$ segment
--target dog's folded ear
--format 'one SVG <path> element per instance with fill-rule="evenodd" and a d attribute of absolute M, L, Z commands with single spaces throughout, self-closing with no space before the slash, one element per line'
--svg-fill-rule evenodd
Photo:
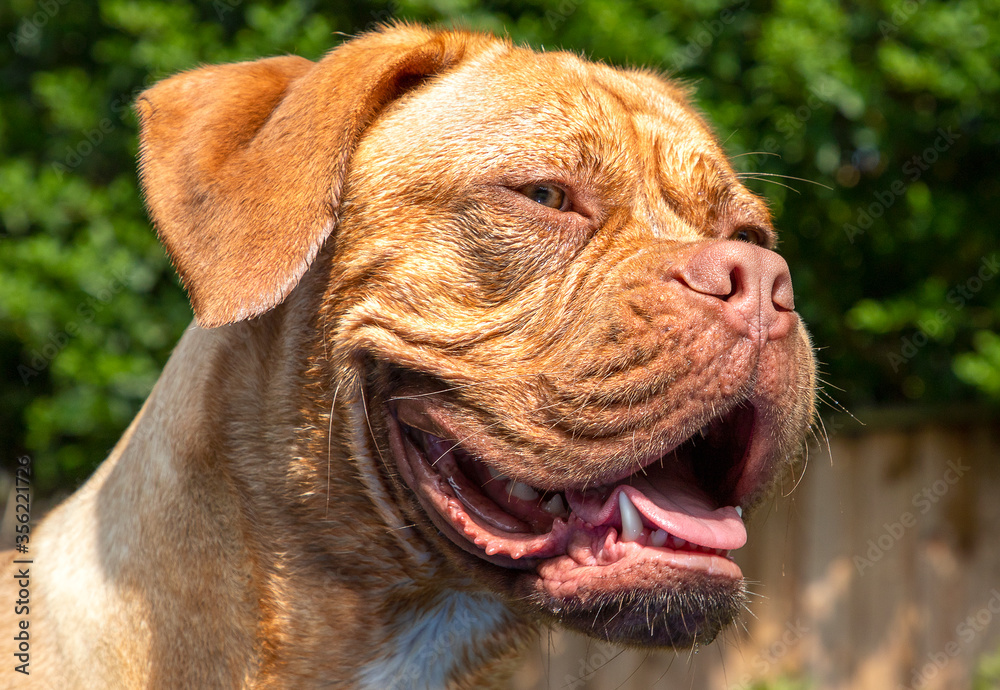
<path fill-rule="evenodd" d="M 141 179 L 147 204 L 159 236 L 178 271 L 200 325 L 210 328 L 260 315 L 283 301 L 301 278 L 337 222 L 340 197 L 350 157 L 361 134 L 387 104 L 423 79 L 442 73 L 488 42 L 486 37 L 462 32 L 434 32 L 418 27 L 396 26 L 349 41 L 315 63 L 298 57 L 280 57 L 192 70 L 162 81 L 140 95 L 136 105 L 141 123 Z"/>

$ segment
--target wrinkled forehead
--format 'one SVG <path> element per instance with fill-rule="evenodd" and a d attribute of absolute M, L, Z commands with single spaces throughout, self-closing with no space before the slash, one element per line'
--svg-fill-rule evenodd
<path fill-rule="evenodd" d="M 498 45 L 393 105 L 374 127 L 399 158 L 412 162 L 426 157 L 432 162 L 435 153 L 473 161 L 482 173 L 495 166 L 552 166 L 571 171 L 599 164 L 634 168 L 639 157 L 658 167 L 684 165 L 686 171 L 705 166 L 725 175 L 731 171 L 723 153 L 703 120 L 693 111 L 681 89 L 645 72 L 620 70 L 582 60 L 568 53 L 541 53 Z"/>

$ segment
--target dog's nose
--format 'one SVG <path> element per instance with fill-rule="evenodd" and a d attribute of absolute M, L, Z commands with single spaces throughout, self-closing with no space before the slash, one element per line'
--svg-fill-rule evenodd
<path fill-rule="evenodd" d="M 726 240 L 713 243 L 691 256 L 679 272 L 679 277 L 693 291 L 720 299 L 739 315 L 733 322 L 736 327 L 747 335 L 755 334 L 767 340 L 777 340 L 786 336 L 795 320 L 793 290 L 788 266 L 782 257 L 774 252 L 746 242 Z"/>

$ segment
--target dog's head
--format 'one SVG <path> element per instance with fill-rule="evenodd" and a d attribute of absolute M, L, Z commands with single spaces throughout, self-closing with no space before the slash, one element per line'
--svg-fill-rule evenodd
<path fill-rule="evenodd" d="M 814 412 L 814 364 L 808 337 L 795 312 L 790 279 L 764 203 L 744 188 L 683 89 L 650 73 L 591 64 L 567 53 L 538 53 L 475 34 L 397 27 L 348 42 L 318 63 L 284 57 L 197 70 L 159 84 L 141 98 L 143 182 L 152 216 L 189 292 L 200 324 L 211 327 L 261 315 L 283 302 L 310 267 L 325 277 L 317 334 L 329 357 L 324 393 L 364 406 L 365 429 L 351 448 L 362 468 L 447 569 L 475 579 L 525 611 L 612 641 L 677 647 L 711 639 L 743 605 L 742 573 L 728 555 L 747 541 L 743 519 L 798 456 Z"/>

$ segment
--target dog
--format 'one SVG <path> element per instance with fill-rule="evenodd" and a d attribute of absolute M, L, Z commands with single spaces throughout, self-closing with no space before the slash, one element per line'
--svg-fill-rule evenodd
<path fill-rule="evenodd" d="M 4 595 L 12 602 L 30 569 L 30 675 L 3 673 L 4 683 L 54 688 L 496 688 L 540 627 L 554 624 L 622 645 L 680 649 L 710 642 L 744 607 L 744 577 L 730 555 L 747 541 L 744 520 L 799 459 L 814 416 L 815 364 L 809 337 L 794 308 L 791 280 L 764 202 L 745 188 L 684 88 L 651 72 L 594 64 L 564 52 L 539 53 L 488 35 L 396 24 L 345 42 L 316 63 L 290 56 L 195 69 L 157 83 L 139 97 L 141 182 L 152 220 L 190 298 L 195 316 L 138 415 L 95 475 L 31 531 L 28 570 L 8 556 Z"/>

